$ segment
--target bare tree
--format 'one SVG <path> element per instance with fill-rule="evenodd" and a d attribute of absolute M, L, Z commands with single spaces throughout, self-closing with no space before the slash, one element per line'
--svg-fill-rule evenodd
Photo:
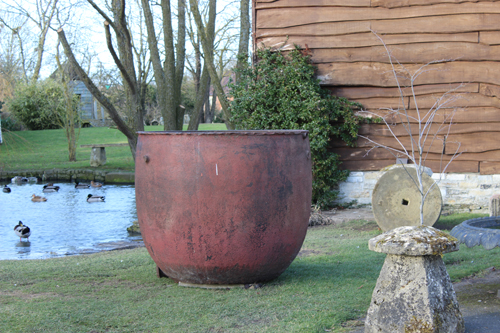
<path fill-rule="evenodd" d="M 2 38 L 3 43 L 8 43 L 4 49 L 5 50 L 2 55 L 2 63 L 6 65 L 2 69 L 2 74 L 8 77 L 12 77 L 12 70 L 19 70 L 21 75 L 20 76 L 25 83 L 29 82 L 30 73 L 33 68 L 32 56 L 25 51 L 26 48 L 30 49 L 31 47 L 30 43 L 32 40 L 32 35 L 27 23 L 28 19 L 17 16 L 8 20 L 4 17 L 0 17 L 0 21 L 3 27 L 8 29 L 10 31 L 10 35 L 8 39 Z"/>
<path fill-rule="evenodd" d="M 140 107 L 143 113 L 143 120 L 146 114 L 146 99 L 148 86 L 151 82 L 151 78 L 150 74 L 151 70 L 151 60 L 147 45 L 147 35 L 145 34 L 144 19 L 141 13 L 137 18 L 137 23 L 138 29 L 137 34 L 131 33 L 138 36 L 137 40 L 132 39 L 132 47 L 134 52 L 137 65 L 137 72 L 139 89 Z M 137 8 L 141 7 L 140 0 L 135 0 Z M 131 25 L 130 29 L 132 29 Z"/>
<path fill-rule="evenodd" d="M 225 13 L 223 19 L 217 18 L 218 23 L 216 27 L 215 22 L 215 10 L 216 4 L 213 0 L 208 3 L 210 9 L 208 22 L 202 21 L 206 28 L 206 33 L 210 40 L 209 46 L 213 55 L 215 68 L 219 78 L 222 78 L 228 64 L 232 62 L 231 56 L 237 53 L 232 46 L 238 41 L 238 34 L 234 32 L 234 23 L 238 21 L 239 17 L 231 10 L 233 3 L 228 4 L 216 14 L 218 18 L 220 13 Z M 198 128 L 199 122 L 211 123 L 213 119 L 214 115 L 215 106 L 217 102 L 217 94 L 214 90 L 211 100 L 209 97 L 210 89 L 209 85 L 212 81 L 208 72 L 208 68 L 205 63 L 203 67 L 203 72 L 206 76 L 203 81 L 207 88 L 201 88 L 197 90 L 197 98 L 198 102 L 195 108 L 188 128 L 194 130 Z M 196 31 L 197 27 L 191 28 L 191 19 L 188 21 L 189 25 L 188 34 L 195 50 L 195 60 L 193 65 L 187 58 L 188 70 L 193 73 L 193 76 L 200 78 L 202 74 L 201 67 L 202 61 L 196 61 L 202 57 L 200 36 Z M 205 12 L 204 8 L 199 8 L 202 19 Z"/>
<path fill-rule="evenodd" d="M 446 144 L 446 139 L 449 135 L 455 112 L 454 102 L 463 97 L 458 92 L 462 85 L 453 88 L 441 95 L 428 110 L 421 110 L 418 105 L 414 85 L 419 76 L 430 70 L 429 65 L 451 60 L 436 61 L 424 65 L 413 72 L 393 58 L 391 52 L 381 37 L 374 32 L 384 46 L 388 56 L 401 101 L 400 105 L 397 109 L 391 108 L 380 109 L 382 114 L 371 111 L 360 111 L 360 113 L 381 120 L 397 143 L 391 146 L 377 142 L 366 136 L 358 135 L 375 145 L 367 153 L 376 148 L 382 148 L 387 150 L 395 157 L 406 157 L 415 165 L 416 179 L 408 171 L 405 165 L 403 166 L 414 183 L 421 196 L 420 209 L 420 224 L 424 225 L 424 204 L 427 197 L 437 182 L 428 188 L 424 187 L 423 175 L 425 171 L 425 165 L 427 157 L 433 145 L 438 145 L 442 147 L 441 162 L 441 173 L 445 172 L 451 162 L 460 155 L 460 143 L 456 142 L 457 148 L 451 154 L 449 161 L 443 161 Z M 414 103 L 415 110 L 410 111 L 404 100 L 406 96 L 404 88 L 408 88 L 410 97 Z M 404 135 L 394 130 L 396 123 L 404 127 L 403 133 L 409 136 L 409 144 L 399 138 Z M 442 117 L 442 120 L 437 119 Z"/>
<path fill-rule="evenodd" d="M 209 36 L 206 32 L 207 30 L 202 20 L 200 12 L 196 0 L 189 0 L 192 14 L 197 27 L 205 59 L 205 65 L 211 78 L 212 83 L 216 92 L 219 97 L 219 100 L 226 119 L 226 126 L 230 129 L 234 129 L 234 125 L 230 122 L 229 103 L 223 89 L 220 78 L 217 73 L 214 63 L 214 56 L 213 54 Z M 210 0 L 210 6 L 216 6 L 216 0 Z"/>
<path fill-rule="evenodd" d="M 63 66 L 60 59 L 59 46 L 58 42 L 56 49 L 56 60 L 58 67 L 58 72 L 59 72 L 62 85 L 64 100 L 64 111 L 60 118 L 62 122 L 61 126 L 65 129 L 65 133 L 68 144 L 68 149 L 69 161 L 76 161 L 76 147 L 80 132 L 80 126 L 78 126 L 80 119 L 78 109 L 79 106 L 75 103 L 75 96 L 72 91 L 70 84 L 71 79 L 67 70 Z"/>
<path fill-rule="evenodd" d="M 181 105 L 181 87 L 184 73 L 185 57 L 185 0 L 178 0 L 177 5 L 177 34 L 175 37 L 172 24 L 174 22 L 171 1 L 163 0 L 161 2 L 163 40 L 165 55 L 164 61 L 162 62 L 153 14 L 148 0 L 142 0 L 145 22 L 148 34 L 148 42 L 154 75 L 158 91 L 158 103 L 161 109 L 161 113 L 164 119 L 164 130 L 182 130 L 184 115 L 184 109 Z"/>
<path fill-rule="evenodd" d="M 131 34 L 128 25 L 126 13 L 126 5 L 125 0 L 112 0 L 110 4 L 110 9 L 113 16 L 112 20 L 93 0 L 87 0 L 90 5 L 105 19 L 104 25 L 107 47 L 115 63 L 121 74 L 126 97 L 126 118 L 121 116 L 117 109 L 92 81 L 76 60 L 62 28 L 58 30 L 59 39 L 64 49 L 66 56 L 80 78 L 92 94 L 106 110 L 121 132 L 126 136 L 133 156 L 135 161 L 135 156 L 137 141 L 137 136 L 136 132 L 144 130 L 143 116 L 144 112 L 141 108 L 141 83 L 138 81 L 135 68 L 134 57 Z M 116 38 L 116 43 L 118 50 L 118 55 L 116 52 L 113 43 L 111 29 L 112 29 Z"/>
<path fill-rule="evenodd" d="M 212 52 L 210 52 L 210 40 L 206 32 L 206 29 L 202 21 L 196 0 L 189 0 L 191 10 L 193 14 L 194 20 L 197 26 L 205 58 L 205 64 L 210 75 L 215 92 L 217 94 L 226 122 L 227 129 L 234 129 L 234 125 L 230 121 L 231 117 L 229 109 L 229 103 L 226 95 L 223 89 L 220 76 L 217 71 L 214 61 L 214 56 Z M 241 24 L 240 31 L 240 39 L 238 55 L 242 55 L 242 60 L 248 52 L 249 28 L 249 0 L 240 0 L 240 20 Z M 215 6 L 216 0 L 210 0 L 211 5 Z"/>
<path fill-rule="evenodd" d="M 33 82 L 39 80 L 47 38 L 47 35 L 56 16 L 59 0 L 36 0 L 27 7 L 26 3 L 17 2 L 15 5 L 5 4 L 8 11 L 16 16 L 23 18 L 24 23 L 20 25 L 11 26 L 4 20 L 0 18 L 5 25 L 17 36 L 20 47 L 21 54 L 20 55 L 23 60 L 23 67 L 26 74 L 28 67 L 28 63 L 29 59 L 24 44 L 27 41 L 20 36 L 20 29 L 22 28 L 29 22 L 35 26 L 39 31 L 36 38 L 36 43 L 35 50 L 36 56 L 34 62 L 34 67 L 30 79 Z"/>
<path fill-rule="evenodd" d="M 250 27 L 249 4 L 249 0 L 240 0 L 240 33 L 238 55 L 236 67 L 238 69 L 242 69 L 246 61 L 248 61 L 248 49 L 250 33 Z M 239 75 L 240 71 L 236 71 L 236 75 L 235 82 L 237 83 L 239 80 Z"/>
<path fill-rule="evenodd" d="M 195 50 L 195 56 L 196 66 L 193 72 L 198 78 L 199 82 L 197 86 L 195 104 L 192 116 L 188 125 L 188 130 L 197 130 L 199 125 L 203 107 L 206 103 L 209 97 L 210 83 L 210 76 L 208 71 L 208 67 L 205 60 L 200 76 L 201 60 L 200 39 L 201 39 L 200 35 L 195 33 L 190 25 L 189 35 Z M 215 1 L 210 1 L 209 6 L 208 21 L 206 31 L 206 35 L 208 39 L 208 51 L 213 54 L 214 48 L 216 14 L 216 5 Z"/>
<path fill-rule="evenodd" d="M 222 81 L 225 77 L 229 77 L 231 79 L 235 79 L 235 77 L 231 77 L 233 73 L 233 70 L 228 71 L 231 65 L 234 65 L 234 57 L 230 56 L 235 54 L 231 46 L 236 38 L 236 36 L 232 35 L 226 35 L 224 39 L 219 39 L 217 44 L 215 46 L 214 59 L 217 71 L 218 76 Z M 217 93 L 214 89 L 212 99 L 209 109 L 205 111 L 205 122 L 210 123 L 213 121 L 215 114 L 215 110 L 217 103 Z"/>
<path fill-rule="evenodd" d="M 22 62 L 19 56 L 20 53 L 18 41 L 16 34 L 11 29 L 7 29 L 3 24 L 0 24 L 0 101 L 3 101 L 7 98 L 12 96 L 17 82 L 27 81 L 25 79 L 24 72 L 22 68 Z"/>

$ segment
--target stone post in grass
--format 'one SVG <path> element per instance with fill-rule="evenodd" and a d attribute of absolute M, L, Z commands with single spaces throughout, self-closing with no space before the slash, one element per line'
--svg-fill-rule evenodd
<path fill-rule="evenodd" d="M 489 211 L 490 217 L 495 216 L 500 216 L 500 194 L 496 194 L 492 196 L 491 195 L 489 202 Z"/>
<path fill-rule="evenodd" d="M 391 230 L 369 240 L 369 250 L 388 254 L 385 261 L 373 293 L 365 324 L 365 333 L 379 332 L 424 333 L 438 332 L 457 333 L 464 332 L 464 323 L 452 284 L 442 259 L 442 254 L 459 250 L 458 241 L 452 237 L 432 227 L 424 226 L 405 226 Z"/>

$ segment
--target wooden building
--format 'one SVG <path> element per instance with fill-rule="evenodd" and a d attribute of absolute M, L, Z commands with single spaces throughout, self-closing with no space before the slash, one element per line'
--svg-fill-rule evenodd
<path fill-rule="evenodd" d="M 98 102 L 94 98 L 83 82 L 78 79 L 74 79 L 69 83 L 74 93 L 80 97 L 80 116 L 84 124 L 92 124 L 92 126 L 99 126 L 99 122 L 104 122 L 105 118 L 104 110 Z"/>
<path fill-rule="evenodd" d="M 91 126 L 95 127 L 108 126 L 112 125 L 114 123 L 107 116 L 104 109 L 92 95 L 83 82 L 78 77 L 74 69 L 69 66 L 69 63 L 65 62 L 63 66 L 66 76 L 70 78 L 69 85 L 70 89 L 72 89 L 73 93 L 80 97 L 80 116 L 83 128 Z M 60 78 L 59 68 L 50 75 L 50 79 L 59 80 Z"/>
<path fill-rule="evenodd" d="M 420 110 L 429 110 L 439 97 L 453 90 L 456 98 L 437 113 L 437 124 L 454 111 L 453 124 L 448 132 L 439 132 L 425 163 L 436 172 L 441 172 L 441 156 L 444 151 L 443 162 L 449 160 L 460 142 L 462 154 L 448 167 L 447 172 L 460 173 L 500 174 L 500 144 L 496 136 L 500 131 L 500 1 L 428 0 L 253 0 L 254 45 L 290 49 L 296 44 L 311 50 L 312 60 L 317 67 L 317 73 L 322 85 L 336 94 L 361 103 L 365 109 L 384 116 L 386 108 L 401 109 L 403 105 L 413 115 L 417 104 Z M 395 157 L 382 148 L 372 150 L 366 157 L 366 151 L 374 144 L 360 137 L 357 148 L 350 148 L 338 141 L 332 142 L 332 150 L 340 154 L 344 168 L 354 171 L 378 170 L 397 161 Z M 389 56 L 378 36 L 382 38 L 392 54 L 410 73 L 414 73 L 424 65 L 428 64 L 414 83 L 415 100 L 409 90 L 404 90 L 404 98 L 401 98 L 389 61 Z M 361 126 L 359 133 L 387 146 L 398 147 L 396 142 L 384 124 L 370 124 Z M 409 137 L 397 119 L 391 119 L 391 128 L 405 144 L 409 144 Z M 401 79 L 400 83 L 407 85 L 408 81 Z"/>

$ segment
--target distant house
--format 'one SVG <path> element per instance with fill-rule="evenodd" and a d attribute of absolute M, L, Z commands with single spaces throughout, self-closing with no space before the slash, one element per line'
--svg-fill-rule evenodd
<path fill-rule="evenodd" d="M 209 95 L 210 103 L 212 106 L 214 95 L 215 97 L 215 113 L 216 114 L 212 115 L 215 119 L 215 115 L 220 116 L 222 112 L 222 107 L 219 98 L 216 93 L 213 85 L 210 86 Z M 226 95 L 229 101 L 231 101 L 234 99 L 231 97 L 229 97 L 230 93 L 229 83 L 230 83 L 232 79 L 234 83 L 235 76 L 234 72 L 231 72 L 230 76 L 223 76 L 221 80 L 221 84 Z"/>
<path fill-rule="evenodd" d="M 68 63 L 64 63 L 62 66 L 65 73 L 71 80 L 69 84 L 73 91 L 73 93 L 80 97 L 80 115 L 82 123 L 82 127 L 96 127 L 109 126 L 113 124 L 111 120 L 105 116 L 107 116 L 104 109 L 92 95 L 83 82 L 78 77 L 78 76 Z M 59 80 L 60 78 L 59 69 L 50 75 L 50 79 Z"/>

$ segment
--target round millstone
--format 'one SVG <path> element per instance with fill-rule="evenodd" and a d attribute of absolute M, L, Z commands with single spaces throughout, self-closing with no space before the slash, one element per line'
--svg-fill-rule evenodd
<path fill-rule="evenodd" d="M 384 232 L 402 226 L 420 226 L 420 210 L 421 196 L 417 186 L 417 174 L 414 167 L 404 166 L 400 166 L 389 170 L 378 180 L 372 194 L 372 207 L 375 219 L 378 225 Z M 424 225 L 431 226 L 437 221 L 440 215 L 442 207 L 442 200 L 441 193 L 438 186 L 428 174 L 424 172 L 422 176 L 424 187 L 424 192 L 431 188 L 426 198 L 424 206 Z"/>

